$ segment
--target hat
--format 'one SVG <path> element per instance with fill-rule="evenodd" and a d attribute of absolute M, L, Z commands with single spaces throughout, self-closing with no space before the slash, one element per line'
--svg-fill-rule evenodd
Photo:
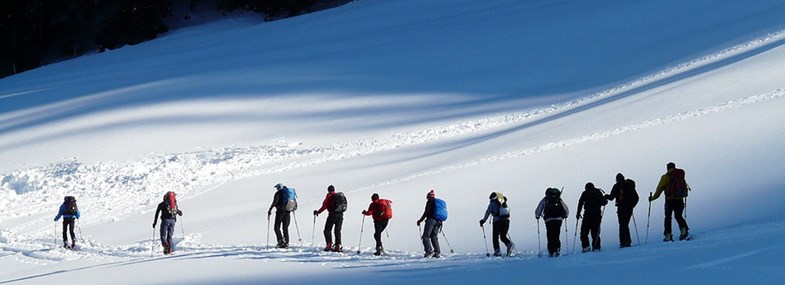
<path fill-rule="evenodd" d="M 429 193 L 428 191 L 427 198 L 435 198 L 435 193 L 433 189 L 432 190 L 431 189 Z"/>
<path fill-rule="evenodd" d="M 327 189 L 328 193 L 329 191 L 330 193 L 335 192 L 335 187 L 333 185 L 329 185 Z"/>
<path fill-rule="evenodd" d="M 489 199 L 495 199 L 497 196 L 496 192 L 492 192 L 489 197 Z"/>
<path fill-rule="evenodd" d="M 280 190 L 284 188 L 285 186 L 283 184 L 279 183 L 275 185 L 274 188 L 277 188 L 275 189 Z"/>
<path fill-rule="evenodd" d="M 619 182 L 624 180 L 625 178 L 623 174 L 622 173 L 618 173 L 616 176 L 616 181 Z"/>
<path fill-rule="evenodd" d="M 676 167 L 674 162 L 669 162 L 667 165 L 667 169 L 674 169 Z"/>
<path fill-rule="evenodd" d="M 585 189 L 586 190 L 590 190 L 595 188 L 594 184 L 592 182 L 588 182 L 587 184 L 586 182 Z"/>
<path fill-rule="evenodd" d="M 379 195 L 378 193 L 374 193 L 371 197 L 372 201 L 378 200 L 379 199 Z"/>

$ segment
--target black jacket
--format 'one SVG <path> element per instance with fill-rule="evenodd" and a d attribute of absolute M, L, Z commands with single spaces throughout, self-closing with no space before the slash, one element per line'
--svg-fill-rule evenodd
<path fill-rule="evenodd" d="M 620 208 L 624 208 L 631 209 L 638 203 L 638 195 L 635 189 L 634 185 L 634 181 L 628 179 L 623 181 L 617 182 L 613 187 L 610 194 L 605 196 L 609 200 L 616 200 L 615 205 Z"/>
<path fill-rule="evenodd" d="M 585 206 L 585 211 L 584 216 L 597 216 L 601 215 L 602 211 L 602 207 L 608 203 L 604 195 L 600 189 L 595 188 L 593 189 L 583 191 L 578 203 L 577 213 L 580 213 L 581 209 Z"/>
<path fill-rule="evenodd" d="M 158 206 L 156 212 L 154 220 L 154 223 L 158 218 L 160 213 L 161 220 L 168 219 L 172 219 L 176 220 L 176 215 L 173 215 L 167 210 L 165 202 L 161 202 Z M 178 215 L 182 216 L 182 212 L 178 207 L 177 211 L 177 215 Z"/>
<path fill-rule="evenodd" d="M 424 220 L 427 218 L 431 218 L 435 219 L 435 198 L 429 198 L 427 202 L 425 208 L 425 209 L 420 219 L 420 221 Z"/>

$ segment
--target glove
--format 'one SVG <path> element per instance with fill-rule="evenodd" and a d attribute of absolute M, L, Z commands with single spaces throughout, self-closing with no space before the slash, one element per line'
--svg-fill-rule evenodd
<path fill-rule="evenodd" d="M 268 213 L 268 217 L 271 216 L 272 213 L 271 210 L 272 209 L 268 210 L 267 215 Z"/>
<path fill-rule="evenodd" d="M 651 197 L 648 198 L 649 202 L 654 201 L 653 197 L 649 196 Z"/>
<path fill-rule="evenodd" d="M 539 220 L 540 218 L 540 216 L 535 216 L 536 220 Z"/>
<path fill-rule="evenodd" d="M 318 211 L 319 210 L 314 210 L 313 213 L 314 216 L 317 216 L 319 214 Z"/>
<path fill-rule="evenodd" d="M 577 219 L 581 219 L 583 217 L 579 214 L 577 214 L 576 217 Z"/>
<path fill-rule="evenodd" d="M 605 199 L 610 200 L 611 196 L 610 194 L 606 194 L 604 197 Z"/>
<path fill-rule="evenodd" d="M 362 213 L 364 215 L 368 215 L 368 212 L 365 210 L 363 210 Z"/>
<path fill-rule="evenodd" d="M 482 219 L 480 220 L 479 221 L 481 227 L 482 227 L 486 221 L 487 220 Z"/>
<path fill-rule="evenodd" d="M 421 226 L 420 225 L 422 221 L 420 220 L 417 221 L 417 226 Z"/>
<path fill-rule="evenodd" d="M 155 228 L 156 227 L 156 223 L 153 223 L 152 227 Z"/>
<path fill-rule="evenodd" d="M 56 222 L 59 220 L 56 218 L 53 220 Z"/>

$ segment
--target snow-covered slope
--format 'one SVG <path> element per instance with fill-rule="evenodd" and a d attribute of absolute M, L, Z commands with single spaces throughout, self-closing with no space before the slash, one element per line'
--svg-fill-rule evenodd
<path fill-rule="evenodd" d="M 785 249 L 782 202 L 785 119 L 785 5 L 776 0 L 727 3 L 708 1 L 607 2 L 517 1 L 358 1 L 336 9 L 271 23 L 240 18 L 179 30 L 155 41 L 53 65 L 0 80 L 0 210 L 0 284 L 46 284 L 67 279 L 83 284 L 149 284 L 213 284 L 304 283 L 337 277 L 349 284 L 367 283 L 369 277 L 387 283 L 439 281 L 480 282 L 492 274 L 521 282 L 558 279 L 561 283 L 610 280 L 660 285 L 670 278 L 728 284 L 784 281 L 780 256 Z M 652 204 L 650 221 L 645 200 L 634 211 L 642 245 L 617 251 L 615 209 L 608 208 L 602 229 L 605 253 L 568 256 L 556 259 L 537 259 L 538 237 L 533 211 L 547 186 L 565 187 L 564 198 L 573 209 L 584 183 L 591 181 L 608 191 L 618 171 L 635 180 L 642 196 L 653 189 L 669 160 L 685 169 L 692 189 L 687 218 L 697 239 L 688 243 L 661 244 L 662 198 Z M 344 245 L 354 251 L 372 246 L 370 220 L 366 220 L 360 245 L 361 214 L 375 192 L 394 201 L 395 213 L 385 240 L 391 255 L 384 258 L 320 253 L 322 215 L 315 226 L 310 211 L 319 207 L 330 183 L 348 195 L 349 207 L 344 224 Z M 519 259 L 485 260 L 482 234 L 477 224 L 493 191 L 506 193 L 513 214 L 510 234 L 520 251 Z M 300 239 L 290 251 L 268 250 L 266 210 L 279 181 L 298 189 L 301 216 L 289 231 Z M 443 261 L 421 260 L 417 225 L 429 189 L 449 202 L 450 216 L 444 230 L 454 252 Z M 165 191 L 177 191 L 184 214 L 178 225 L 176 256 L 150 256 L 153 209 Z M 80 222 L 82 252 L 65 252 L 59 248 L 59 225 L 51 220 L 65 194 L 77 195 L 83 216 Z M 563 239 L 567 253 L 572 250 L 575 221 L 570 218 Z"/>

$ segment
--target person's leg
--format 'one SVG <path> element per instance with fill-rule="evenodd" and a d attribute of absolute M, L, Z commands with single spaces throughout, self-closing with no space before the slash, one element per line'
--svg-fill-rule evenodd
<path fill-rule="evenodd" d="M 591 227 L 590 217 L 583 217 L 583 219 L 581 223 L 580 232 L 580 240 L 582 245 L 581 247 L 585 253 L 589 247 L 589 237 L 588 237 Z"/>
<path fill-rule="evenodd" d="M 160 222 L 159 235 L 161 243 L 162 246 L 166 247 L 168 245 L 166 244 L 167 238 L 166 239 L 167 228 L 165 222 L 167 220 L 161 220 Z"/>
<path fill-rule="evenodd" d="M 169 252 L 171 253 L 173 249 L 173 237 L 175 229 L 175 225 L 176 221 L 173 219 L 168 219 L 166 225 L 167 223 L 167 230 L 166 228 L 167 234 L 166 232 L 167 243 L 169 247 Z"/>
<path fill-rule="evenodd" d="M 632 215 L 632 209 L 624 208 L 619 208 L 617 214 L 618 214 L 619 228 L 619 238 L 621 247 L 626 247 L 631 246 L 631 241 L 632 243 L 629 225 Z"/>
<path fill-rule="evenodd" d="M 71 238 L 71 247 L 75 247 L 76 237 L 74 229 L 75 225 L 75 218 L 70 218 L 68 222 L 69 231 Z"/>
<path fill-rule="evenodd" d="M 422 235 L 422 241 L 424 248 L 426 254 L 434 252 L 433 251 L 433 247 L 431 241 L 432 232 L 433 232 L 436 225 L 435 222 L 434 223 L 432 219 L 426 219 L 424 229 Z"/>
<path fill-rule="evenodd" d="M 500 247 L 499 240 L 501 233 L 500 222 L 502 221 L 492 222 L 492 243 L 494 251 L 495 256 L 496 255 L 500 254 Z"/>
<path fill-rule="evenodd" d="M 674 200 L 673 207 L 672 207 L 674 211 L 674 216 L 679 226 L 680 232 L 680 239 L 684 239 L 686 237 L 688 230 L 689 229 L 686 221 L 684 217 L 683 218 L 684 206 L 685 206 L 683 200 Z"/>
<path fill-rule="evenodd" d="M 283 212 L 282 225 L 282 230 L 284 238 L 284 245 L 288 246 L 289 242 L 290 242 L 289 227 L 291 220 L 291 212 L 285 211 Z"/>
<path fill-rule="evenodd" d="M 431 242 L 433 246 L 434 252 L 434 257 L 439 257 L 441 252 L 440 247 L 439 239 L 438 238 L 438 234 L 441 232 L 442 226 L 441 222 L 439 222 L 434 219 L 429 219 L 434 222 L 434 226 L 431 235 Z"/>
<path fill-rule="evenodd" d="M 332 229 L 335 224 L 335 218 L 336 217 L 331 214 L 327 217 L 324 228 L 323 233 L 326 243 L 328 247 L 332 246 Z"/>
<path fill-rule="evenodd" d="M 66 247 L 68 246 L 68 239 L 67 232 L 68 222 L 66 218 L 63 218 L 62 225 L 62 237 L 65 248 Z"/>
<path fill-rule="evenodd" d="M 546 223 L 546 228 L 548 240 L 548 247 L 549 253 L 554 254 L 561 251 L 560 250 L 561 247 L 560 236 L 562 221 L 560 220 L 554 220 Z"/>
<path fill-rule="evenodd" d="M 280 246 L 284 244 L 284 240 L 283 235 L 281 231 L 281 227 L 283 222 L 284 215 L 282 211 L 276 211 L 275 217 L 274 228 L 274 232 L 276 236 L 278 246 Z"/>
<path fill-rule="evenodd" d="M 382 246 L 382 239 L 383 225 L 382 225 L 384 220 L 377 220 L 379 221 L 374 221 L 374 234 L 375 244 L 377 248 L 381 246 Z"/>
<path fill-rule="evenodd" d="M 672 217 L 674 209 L 673 210 L 673 205 L 672 200 L 668 200 L 667 197 L 664 204 L 665 205 L 664 212 L 665 215 L 664 220 L 664 231 L 663 233 L 666 239 L 671 238 L 672 236 Z"/>
<path fill-rule="evenodd" d="M 503 219 L 498 222 L 499 224 L 499 236 L 501 241 L 508 247 L 510 246 L 510 242 L 511 242 L 508 236 L 510 221 L 507 219 Z"/>
<path fill-rule="evenodd" d="M 341 245 L 342 243 L 342 238 L 341 233 L 342 229 L 343 217 L 343 213 L 336 213 L 336 217 L 334 223 L 335 223 L 334 227 L 334 231 L 335 239 L 336 244 Z"/>
<path fill-rule="evenodd" d="M 601 224 L 601 216 L 597 216 L 592 219 L 591 223 L 590 232 L 592 239 L 592 250 L 597 251 L 597 250 L 601 250 L 601 238 L 599 234 L 601 232 L 599 231 Z"/>

